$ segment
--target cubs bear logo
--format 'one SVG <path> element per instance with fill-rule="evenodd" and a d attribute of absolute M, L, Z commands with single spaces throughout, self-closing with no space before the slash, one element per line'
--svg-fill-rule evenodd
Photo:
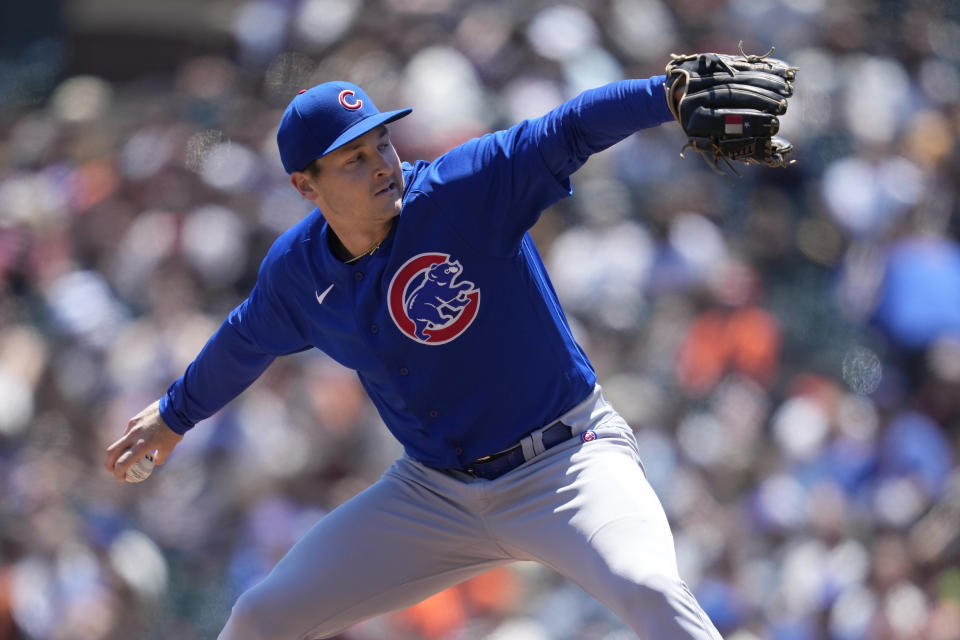
<path fill-rule="evenodd" d="M 480 292 L 471 281 L 458 280 L 464 269 L 458 260 L 451 260 L 449 253 L 422 253 L 410 259 L 400 267 L 391 280 L 388 290 L 388 306 L 391 317 L 402 333 L 419 343 L 431 345 L 445 344 L 459 337 L 470 325 L 476 317 L 480 301 Z"/>

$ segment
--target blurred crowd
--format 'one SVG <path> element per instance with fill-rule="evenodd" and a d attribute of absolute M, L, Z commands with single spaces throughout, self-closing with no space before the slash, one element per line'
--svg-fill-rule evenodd
<path fill-rule="evenodd" d="M 259 263 L 275 236 L 309 211 L 282 173 L 274 137 L 282 109 L 297 90 L 327 79 L 346 78 L 363 86 L 382 109 L 413 106 L 414 114 L 392 128 L 402 159 L 429 159 L 469 137 L 540 114 L 582 90 L 618 79 L 660 74 L 671 52 L 767 50 L 801 68 L 781 134 L 795 143 L 797 164 L 783 170 L 738 166 L 741 177 L 718 175 L 695 155 L 679 156 L 685 140 L 675 123 L 647 130 L 592 158 L 572 179 L 576 195 L 547 211 L 533 231 L 577 336 L 592 359 L 607 396 L 637 431 L 646 470 L 673 524 L 681 573 L 727 640 L 958 640 L 960 631 L 960 265 L 957 186 L 960 175 L 960 4 L 930 0 L 675 0 L 470 1 L 464 0 L 247 0 L 220 4 L 233 51 L 192 56 L 171 72 L 113 81 L 92 71 L 68 74 L 48 45 L 11 54 L 0 65 L 0 640 L 206 639 L 215 637 L 237 595 L 258 579 L 323 514 L 370 483 L 400 452 L 352 374 L 316 351 L 279 359 L 249 391 L 189 433 L 168 463 L 141 485 L 118 484 L 103 467 L 104 451 L 135 413 L 161 395 L 254 282 Z M 546 569 L 522 563 L 478 577 L 405 611 L 371 620 L 343 634 L 346 639 L 617 640 L 633 636 L 594 599 Z"/>

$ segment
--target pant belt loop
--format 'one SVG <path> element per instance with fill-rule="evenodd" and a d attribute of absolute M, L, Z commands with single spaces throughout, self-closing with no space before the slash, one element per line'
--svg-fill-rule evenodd
<path fill-rule="evenodd" d="M 536 452 L 533 435 L 524 437 L 520 440 L 523 456 L 525 461 L 528 461 L 537 455 Z M 542 437 L 540 443 L 542 451 Z"/>
<path fill-rule="evenodd" d="M 543 434 L 546 429 L 539 429 L 532 433 L 530 437 L 532 438 L 533 448 L 535 456 L 542 454 L 546 450 L 543 441 Z"/>

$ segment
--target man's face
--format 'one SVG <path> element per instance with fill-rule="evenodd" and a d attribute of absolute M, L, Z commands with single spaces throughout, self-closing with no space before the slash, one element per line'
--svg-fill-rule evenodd
<path fill-rule="evenodd" d="M 327 218 L 336 217 L 356 223 L 386 221 L 399 214 L 404 187 L 399 157 L 390 139 L 389 131 L 386 126 L 381 126 L 317 160 L 319 171 L 310 177 L 317 194 L 316 202 Z"/>

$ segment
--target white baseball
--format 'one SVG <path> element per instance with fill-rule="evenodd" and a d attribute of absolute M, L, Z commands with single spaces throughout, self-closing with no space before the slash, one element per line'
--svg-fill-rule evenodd
<path fill-rule="evenodd" d="M 138 483 L 147 479 L 153 471 L 155 465 L 154 456 L 151 452 L 135 462 L 127 471 L 125 477 L 125 481 L 129 483 Z"/>

